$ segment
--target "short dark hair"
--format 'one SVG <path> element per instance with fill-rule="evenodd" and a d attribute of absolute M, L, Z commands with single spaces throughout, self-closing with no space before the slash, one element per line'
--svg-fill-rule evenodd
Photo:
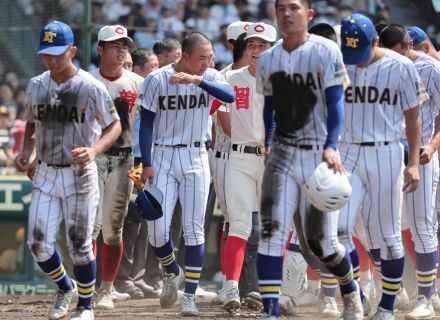
<path fill-rule="evenodd" d="M 233 55 L 233 61 L 234 63 L 238 61 L 243 55 L 246 49 L 247 44 L 247 40 L 245 40 L 246 34 L 247 33 L 243 33 L 235 40 L 234 41 L 233 45 L 234 45 L 232 53 Z"/>
<path fill-rule="evenodd" d="M 383 29 L 380 35 L 379 42 L 381 46 L 387 48 L 391 48 L 399 44 L 406 49 L 408 45 L 409 36 L 406 30 L 402 25 L 396 24 L 391 24 Z"/>
<path fill-rule="evenodd" d="M 380 22 L 375 24 L 375 28 L 378 35 L 380 36 L 381 32 L 388 26 L 388 23 L 382 22 Z"/>
<path fill-rule="evenodd" d="M 131 52 L 131 53 L 133 64 L 133 66 L 137 66 L 141 67 L 147 62 L 149 57 L 155 55 L 155 54 L 152 49 L 146 48 L 138 48 Z"/>
<path fill-rule="evenodd" d="M 333 41 L 337 43 L 337 37 L 336 32 L 332 26 L 326 23 L 319 23 L 309 28 L 308 32 L 312 34 L 318 35 Z"/>
<path fill-rule="evenodd" d="M 162 39 L 164 40 L 157 41 L 153 46 L 153 50 L 156 55 L 163 54 L 167 54 L 171 52 L 176 49 L 180 49 L 181 48 L 181 44 L 177 40 L 173 39 Z"/>
<path fill-rule="evenodd" d="M 193 50 L 196 46 L 208 44 L 211 44 L 211 41 L 202 33 L 198 32 L 195 32 L 191 33 L 186 36 L 185 37 L 182 42 L 182 52 L 187 52 L 185 53 L 191 54 Z"/>
<path fill-rule="evenodd" d="M 312 0 L 300 0 L 304 6 L 308 7 L 306 8 L 311 8 L 312 6 Z M 279 6 L 278 5 L 279 0 L 275 0 L 275 7 Z"/>

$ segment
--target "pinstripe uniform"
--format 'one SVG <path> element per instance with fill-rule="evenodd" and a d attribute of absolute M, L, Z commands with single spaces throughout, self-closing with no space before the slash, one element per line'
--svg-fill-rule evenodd
<path fill-rule="evenodd" d="M 358 210 L 366 195 L 372 208 L 368 212 L 364 212 L 364 220 L 370 221 L 371 225 L 378 230 L 382 259 L 388 260 L 399 259 L 404 256 L 401 237 L 401 218 L 403 175 L 403 157 L 402 146 L 399 142 L 403 134 L 404 124 L 404 111 L 418 106 L 423 96 L 421 81 L 413 63 L 409 59 L 389 50 L 385 50 L 385 56 L 365 68 L 358 68 L 352 65 L 347 67 L 352 85 L 346 90 L 345 107 L 345 129 L 342 134 L 342 142 L 340 150 L 342 160 L 347 171 L 352 174 L 352 182 L 353 194 L 347 205 L 340 212 L 338 232 L 341 242 L 352 252 L 355 248 L 351 238 Z M 372 144 L 366 147 L 365 143 Z"/>
<path fill-rule="evenodd" d="M 289 232 L 293 216 L 298 206 L 300 213 L 295 215 L 295 224 L 303 252 L 308 255 L 312 254 L 308 246 L 305 232 L 308 231 L 308 235 L 320 235 L 319 243 L 322 248 L 322 257 L 334 256 L 337 264 L 344 258 L 344 248 L 338 243 L 336 232 L 338 212 L 333 212 L 316 215 L 310 211 L 310 204 L 305 195 L 300 191 L 300 187 L 322 161 L 323 146 L 327 135 L 327 127 L 326 123 L 327 111 L 324 92 L 326 88 L 337 85 L 343 85 L 346 81 L 347 75 L 343 66 L 341 53 L 334 42 L 315 35 L 309 35 L 308 40 L 295 50 L 288 52 L 283 48 L 283 44 L 279 43 L 261 55 L 258 62 L 256 86 L 258 93 L 270 96 L 274 93 L 270 76 L 278 72 L 285 72 L 289 79 L 302 83 L 306 83 L 316 96 L 317 100 L 311 114 L 309 122 L 301 129 L 282 137 L 276 130 L 272 150 L 267 161 L 263 181 L 261 205 L 262 216 L 270 216 L 277 227 L 270 237 L 261 239 L 259 244 L 258 253 L 263 255 L 276 256 L 282 256 Z M 270 297 L 277 291 L 273 289 L 280 285 L 273 282 L 266 284 L 260 280 L 260 287 L 263 297 Z M 307 146 L 307 149 L 296 147 L 300 145 Z M 314 229 L 306 230 L 306 225 Z M 263 288 L 269 284 L 271 288 Z M 309 223 L 313 220 L 313 226 Z"/>
<path fill-rule="evenodd" d="M 94 161 L 82 168 L 72 163 L 71 151 L 76 148 L 93 146 L 100 137 L 101 129 L 106 127 L 119 118 L 108 93 L 104 86 L 83 70 L 78 70 L 74 76 L 65 82 L 58 84 L 51 79 L 50 72 L 46 72 L 30 80 L 26 94 L 26 109 L 28 121 L 35 124 L 35 140 L 38 163 L 33 182 L 32 199 L 29 210 L 29 226 L 28 243 L 35 258 L 39 262 L 48 260 L 54 254 L 56 238 L 60 223 L 64 219 L 66 225 L 68 249 L 75 265 L 85 265 L 93 260 L 91 237 L 99 197 L 97 168 Z"/>
<path fill-rule="evenodd" d="M 413 240 L 415 244 L 415 251 L 419 253 L 430 253 L 437 250 L 437 244 L 434 232 L 434 225 L 436 220 L 435 203 L 435 198 L 439 176 L 438 152 L 435 152 L 430 162 L 424 165 L 420 165 L 419 168 L 421 182 L 419 188 L 415 191 L 407 195 L 407 216 Z M 422 124 L 422 146 L 430 143 L 434 132 L 435 121 L 439 111 L 440 105 L 440 63 L 425 54 L 421 53 L 420 57 L 414 61 L 415 66 L 425 86 L 430 99 L 420 107 L 420 112 Z"/>
<path fill-rule="evenodd" d="M 176 73 L 173 65 L 168 65 L 149 74 L 143 83 L 137 103 L 144 108 L 155 113 L 153 138 L 154 146 L 152 166 L 155 170 L 154 184 L 164 193 L 163 210 L 163 217 L 153 221 L 148 221 L 149 235 L 149 241 L 153 247 L 161 247 L 169 241 L 169 232 L 172 215 L 177 199 L 181 202 L 183 214 L 183 224 L 185 244 L 189 246 L 204 244 L 204 218 L 210 181 L 207 150 L 204 148 L 203 139 L 207 132 L 209 115 L 213 97 L 195 85 L 169 85 L 170 78 Z M 219 72 L 213 69 L 207 69 L 201 78 L 209 81 L 224 82 L 223 78 Z"/>
<path fill-rule="evenodd" d="M 216 112 L 212 118 L 215 126 L 215 130 L 216 136 L 214 150 L 213 177 L 214 188 L 216 192 L 217 198 L 221 211 L 224 216 L 225 222 L 229 222 L 225 194 L 225 182 L 227 161 L 229 158 L 230 141 L 230 137 L 225 134 L 219 121 Z M 219 71 L 227 80 L 226 75 L 227 71 L 231 70 L 230 66 L 229 66 Z M 227 105 L 224 105 L 219 108 L 220 111 L 225 112 L 229 112 Z"/>

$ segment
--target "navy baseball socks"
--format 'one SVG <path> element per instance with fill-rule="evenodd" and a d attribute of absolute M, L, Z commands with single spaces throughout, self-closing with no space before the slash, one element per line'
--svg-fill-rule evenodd
<path fill-rule="evenodd" d="M 45 272 L 47 276 L 55 282 L 59 288 L 64 291 L 70 291 L 73 287 L 72 281 L 67 274 L 61 261 L 60 257 L 57 251 L 55 250 L 51 258 L 43 262 L 37 262 L 41 269 Z"/>
<path fill-rule="evenodd" d="M 352 292 L 356 290 L 356 285 L 354 282 L 352 266 L 350 257 L 346 252 L 344 257 L 340 263 L 335 266 L 331 266 L 327 265 L 326 266 L 331 273 L 335 276 L 339 283 L 340 287 L 341 294 L 344 295 Z"/>
<path fill-rule="evenodd" d="M 258 281 L 260 293 L 262 297 L 263 301 L 263 309 L 265 314 L 277 317 L 279 316 L 279 306 L 278 304 L 282 279 L 282 272 L 283 256 L 270 256 L 258 253 L 257 257 L 257 261 Z"/>
<path fill-rule="evenodd" d="M 151 246 L 161 266 L 165 273 L 169 274 L 173 273 L 177 276 L 180 272 L 179 267 L 176 261 L 174 253 L 173 245 L 171 239 L 169 241 L 162 246 L 161 247 L 157 247 Z"/>
<path fill-rule="evenodd" d="M 424 296 L 429 299 L 435 292 L 435 287 L 434 285 L 436 277 L 436 267 L 439 256 L 437 250 L 431 253 L 419 253 L 415 252 L 416 258 L 416 275 L 418 286 L 418 294 Z"/>
<path fill-rule="evenodd" d="M 185 254 L 184 258 L 185 266 L 185 293 L 195 294 L 200 279 L 205 252 L 205 244 L 191 246 L 185 245 Z"/>
<path fill-rule="evenodd" d="M 404 266 L 404 257 L 399 259 L 387 260 L 381 259 L 382 283 L 382 297 L 378 305 L 383 308 L 388 310 L 393 311 L 395 299 L 398 291 L 401 285 L 402 277 Z"/>
<path fill-rule="evenodd" d="M 74 271 L 75 277 L 77 281 L 78 295 L 78 302 L 77 307 L 83 307 L 87 309 L 93 309 L 92 301 L 92 297 L 94 292 L 95 287 L 96 271 L 96 260 L 94 260 L 89 263 L 85 265 L 81 266 L 74 266 Z"/>

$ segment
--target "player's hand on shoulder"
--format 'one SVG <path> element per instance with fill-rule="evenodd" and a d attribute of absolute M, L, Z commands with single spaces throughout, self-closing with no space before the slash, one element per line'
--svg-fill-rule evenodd
<path fill-rule="evenodd" d="M 421 147 L 419 159 L 419 163 L 422 165 L 426 164 L 430 162 L 435 151 L 436 151 L 432 145 L 425 145 Z"/>
<path fill-rule="evenodd" d="M 85 147 L 82 147 L 72 150 L 72 159 L 73 163 L 79 166 L 83 167 L 87 165 L 91 162 L 95 160 L 97 154 L 94 148 L 90 147 L 90 148 Z"/>
<path fill-rule="evenodd" d="M 339 155 L 334 149 L 330 148 L 327 148 L 323 151 L 322 160 L 328 163 L 329 168 L 333 168 L 336 172 L 343 174 L 345 171 L 341 160 Z"/>
<path fill-rule="evenodd" d="M 404 182 L 403 191 L 408 193 L 412 192 L 416 190 L 419 184 L 420 180 L 418 165 L 410 165 L 405 167 L 404 174 Z"/>
<path fill-rule="evenodd" d="M 154 178 L 155 174 L 153 167 L 149 166 L 143 167 L 143 168 L 141 176 L 141 180 L 144 184 L 148 182 L 147 181 L 151 184 L 155 183 L 154 182 Z"/>
<path fill-rule="evenodd" d="M 194 75 L 189 74 L 184 72 L 180 72 L 170 77 L 169 83 L 172 85 L 185 84 L 192 84 L 199 85 L 201 81 L 201 77 Z"/>
<path fill-rule="evenodd" d="M 29 166 L 29 160 L 30 154 L 21 152 L 17 155 L 15 159 L 15 163 L 16 169 L 20 172 L 26 172 Z"/>

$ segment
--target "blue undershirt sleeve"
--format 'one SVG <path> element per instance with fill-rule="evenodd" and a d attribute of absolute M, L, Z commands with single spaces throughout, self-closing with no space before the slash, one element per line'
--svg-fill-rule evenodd
<path fill-rule="evenodd" d="M 323 148 L 331 148 L 337 151 L 338 147 L 338 142 L 340 131 L 343 125 L 344 121 L 344 91 L 342 85 L 337 85 L 325 89 L 326 102 L 328 110 L 327 121 L 327 137 Z"/>
<path fill-rule="evenodd" d="M 235 94 L 232 88 L 228 85 L 206 80 L 202 80 L 200 84 L 199 83 L 199 87 L 206 91 L 217 99 L 225 103 L 233 103 L 235 100 Z"/>
<path fill-rule="evenodd" d="M 140 112 L 140 117 L 139 140 L 139 144 L 141 153 L 142 161 L 144 167 L 151 167 L 151 153 L 152 147 L 153 125 L 156 113 L 152 112 L 143 108 Z"/>
<path fill-rule="evenodd" d="M 270 147 L 272 144 L 273 136 L 275 129 L 276 125 L 274 115 L 274 111 L 272 99 L 272 96 L 265 96 L 264 105 L 263 115 L 265 130 L 265 147 Z"/>

